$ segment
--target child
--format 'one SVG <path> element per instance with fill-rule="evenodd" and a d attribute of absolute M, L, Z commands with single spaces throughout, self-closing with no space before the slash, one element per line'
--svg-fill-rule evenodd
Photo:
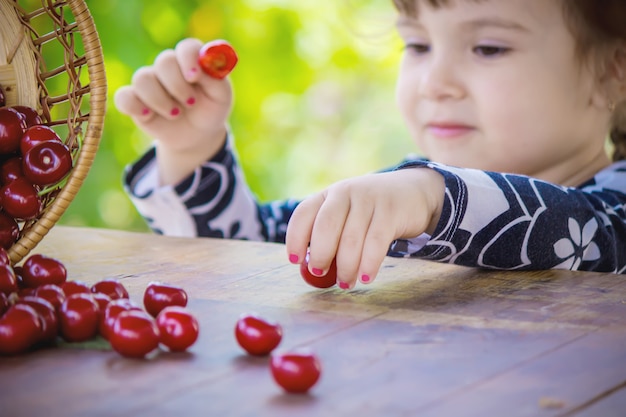
<path fill-rule="evenodd" d="M 237 162 L 227 122 L 233 100 L 229 80 L 214 80 L 200 73 L 196 61 L 201 42 L 190 38 L 159 54 L 153 66 L 137 70 L 131 85 L 119 89 L 115 98 L 118 108 L 155 139 L 155 146 L 126 172 L 126 185 L 134 204 L 156 232 L 173 235 L 221 237 L 285 242 L 290 263 L 301 263 L 310 251 L 309 270 L 315 275 L 324 275 L 335 257 L 340 288 L 352 289 L 357 281 L 372 283 L 385 256 L 410 256 L 474 267 L 501 269 L 566 269 L 626 273 L 626 31 L 626 2 L 616 1 L 602 7 L 587 0 L 494 0 L 478 1 L 394 0 L 399 12 L 397 28 L 406 45 L 397 83 L 397 101 L 413 139 L 428 160 L 407 160 L 392 169 L 339 182 L 301 201 L 288 200 L 259 205 L 247 187 Z M 612 141 L 612 161 L 605 148 L 609 134 Z"/>

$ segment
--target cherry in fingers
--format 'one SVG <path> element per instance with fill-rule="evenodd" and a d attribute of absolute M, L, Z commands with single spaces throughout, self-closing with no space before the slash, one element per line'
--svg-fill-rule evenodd
<path fill-rule="evenodd" d="M 217 79 L 224 79 L 234 68 L 238 61 L 238 57 L 233 47 L 227 42 L 223 40 L 216 40 L 207 43 L 199 50 L 198 62 L 203 71 L 210 76 Z"/>
<path fill-rule="evenodd" d="M 317 276 L 310 273 L 308 268 L 309 260 L 309 254 L 307 253 L 304 261 L 300 265 L 300 272 L 302 277 L 308 284 L 317 288 L 329 288 L 336 285 L 337 279 L 337 274 L 336 259 L 333 259 L 331 265 L 325 275 L 321 276 Z"/>

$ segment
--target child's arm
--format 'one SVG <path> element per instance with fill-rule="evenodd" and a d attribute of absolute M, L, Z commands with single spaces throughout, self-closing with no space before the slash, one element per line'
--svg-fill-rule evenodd
<path fill-rule="evenodd" d="M 196 39 L 185 39 L 177 44 L 175 50 L 166 50 L 159 54 L 153 65 L 137 70 L 132 79 L 131 85 L 122 87 L 115 93 L 115 103 L 120 112 L 131 116 L 136 125 L 155 140 L 158 181 L 160 185 L 171 185 L 176 184 L 192 173 L 194 169 L 217 154 L 224 145 L 226 134 L 226 123 L 232 107 L 232 93 L 230 80 L 213 78 L 203 73 L 198 64 L 198 55 L 203 43 Z"/>
<path fill-rule="evenodd" d="M 247 184 L 233 148 L 231 138 L 227 137 L 225 144 L 212 158 L 196 167 L 190 175 L 178 183 L 171 186 L 160 186 L 157 179 L 158 172 L 155 154 L 155 149 L 151 149 L 135 163 L 128 166 L 125 175 L 125 189 L 135 206 L 154 232 L 174 236 L 197 237 L 213 237 L 268 241 L 284 243 L 287 224 L 298 200 L 277 201 L 262 205 L 258 203 Z"/>
<path fill-rule="evenodd" d="M 563 187 L 524 176 L 455 168 L 432 163 L 416 162 L 403 166 L 400 171 L 344 181 L 302 202 L 293 214 L 286 238 L 288 255 L 302 260 L 308 245 L 311 249 L 309 267 L 324 271 L 336 256 L 338 278 L 351 286 L 358 279 L 369 282 L 374 278 L 385 255 L 411 256 L 468 266 L 498 269 L 574 269 L 621 273 L 626 271 L 626 163 L 617 163 L 597 176 L 587 186 L 579 188 Z M 430 234 L 430 239 L 424 239 L 423 232 Z M 392 240 L 390 252 L 386 250 Z"/>

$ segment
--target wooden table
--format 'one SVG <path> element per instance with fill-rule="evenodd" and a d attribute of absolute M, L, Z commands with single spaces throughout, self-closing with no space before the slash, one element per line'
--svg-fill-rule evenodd
<path fill-rule="evenodd" d="M 148 282 L 158 280 L 182 286 L 190 295 L 189 309 L 195 313 L 201 324 L 200 338 L 187 354 L 162 353 L 149 360 L 128 360 L 109 350 L 62 348 L 43 350 L 16 357 L 0 358 L 0 415 L 5 417 L 70 416 L 360 416 L 483 416 L 626 416 L 626 276 L 558 271 L 525 273 L 482 271 L 416 260 L 387 258 L 376 282 L 347 292 L 338 289 L 318 290 L 304 283 L 296 266 L 288 264 L 283 245 L 223 240 L 172 238 L 139 233 L 55 226 L 34 251 L 62 260 L 69 270 L 69 278 L 93 283 L 103 278 L 118 277 L 125 285 L 138 303 Z M 308 395 L 285 395 L 269 375 L 268 358 L 247 357 L 236 343 L 232 329 L 240 314 L 253 311 L 282 323 L 285 332 L 279 350 L 308 346 L 319 355 L 323 368 L 322 378 Z"/>

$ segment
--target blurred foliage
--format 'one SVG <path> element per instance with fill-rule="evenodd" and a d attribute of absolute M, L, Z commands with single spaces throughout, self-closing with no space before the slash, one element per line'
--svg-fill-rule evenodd
<path fill-rule="evenodd" d="M 150 140 L 134 127 L 131 120 L 117 111 L 113 103 L 113 95 L 117 88 L 130 82 L 133 72 L 140 67 L 151 63 L 161 50 L 172 47 L 184 37 L 196 37 L 205 41 L 220 38 L 229 40 L 238 52 L 241 61 L 231 75 L 235 93 L 235 105 L 230 122 L 235 138 L 240 159 L 250 186 L 261 201 L 304 196 L 340 179 L 391 166 L 414 148 L 396 110 L 394 84 L 402 45 L 394 33 L 395 12 L 390 0 L 339 0 L 329 1 L 307 0 L 294 1 L 282 0 L 86 0 L 96 24 L 104 52 L 109 95 L 103 138 L 94 164 L 86 181 L 59 223 L 65 224 L 133 230 L 148 230 L 122 189 L 122 175 L 125 166 L 138 158 L 150 146 Z"/>

